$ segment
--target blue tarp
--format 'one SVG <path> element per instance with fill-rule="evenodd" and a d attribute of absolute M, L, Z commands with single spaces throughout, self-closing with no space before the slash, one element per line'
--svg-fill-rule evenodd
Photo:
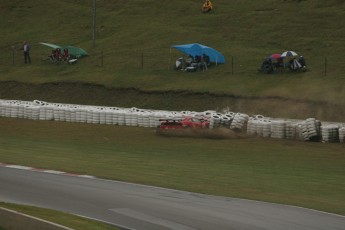
<path fill-rule="evenodd" d="M 201 44 L 195 43 L 192 44 L 176 45 L 171 46 L 174 48 L 188 55 L 192 55 L 194 57 L 198 55 L 201 56 L 204 54 L 210 57 L 210 62 L 215 63 L 225 63 L 225 59 L 223 55 L 218 51 L 212 48 Z"/>

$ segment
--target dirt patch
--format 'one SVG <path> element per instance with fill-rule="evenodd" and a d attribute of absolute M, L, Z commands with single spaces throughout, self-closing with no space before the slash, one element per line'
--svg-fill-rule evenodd
<path fill-rule="evenodd" d="M 186 128 L 184 129 L 171 129 L 167 130 L 159 129 L 156 130 L 156 134 L 159 135 L 169 137 L 186 137 L 196 138 L 217 139 L 237 139 L 250 138 L 246 134 L 225 128 L 203 129 L 196 129 Z"/>
<path fill-rule="evenodd" d="M 214 110 L 220 112 L 228 111 L 239 112 L 249 114 L 261 114 L 269 117 L 282 118 L 305 119 L 311 117 L 327 121 L 345 121 L 345 108 L 335 104 L 303 100 L 293 100 L 288 98 L 274 97 L 247 97 L 225 94 L 203 93 L 187 91 L 146 91 L 135 88 L 108 88 L 102 85 L 89 84 L 78 82 L 62 82 L 54 83 L 32 84 L 10 81 L 0 82 L 0 99 L 25 100 L 41 100 L 50 102 L 61 103 L 89 105 L 109 106 L 130 108 L 135 107 L 145 109 L 155 109 L 177 111 L 199 111 Z"/>

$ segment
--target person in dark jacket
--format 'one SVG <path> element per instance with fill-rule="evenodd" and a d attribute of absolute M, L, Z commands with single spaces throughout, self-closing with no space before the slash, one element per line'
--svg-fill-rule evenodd
<path fill-rule="evenodd" d="M 29 45 L 25 40 L 23 44 L 23 48 L 24 60 L 25 64 L 29 63 L 29 64 L 31 63 L 30 52 L 30 47 Z"/>

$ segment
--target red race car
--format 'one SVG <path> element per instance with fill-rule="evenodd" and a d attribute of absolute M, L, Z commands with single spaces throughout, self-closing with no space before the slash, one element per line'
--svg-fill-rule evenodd
<path fill-rule="evenodd" d="M 161 123 L 158 128 L 161 129 L 174 129 L 193 128 L 208 128 L 209 126 L 209 120 L 202 118 L 190 116 L 185 116 L 187 117 L 172 119 L 165 119 L 159 120 L 162 122 Z"/>

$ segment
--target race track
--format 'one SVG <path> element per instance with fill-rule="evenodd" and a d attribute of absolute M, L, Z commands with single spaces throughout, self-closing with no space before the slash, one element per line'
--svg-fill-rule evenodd
<path fill-rule="evenodd" d="M 205 195 L 114 181 L 33 171 L 0 166 L 0 201 L 33 205 L 63 211 L 88 217 L 126 227 L 130 229 L 147 230 L 162 230 L 166 229 L 183 230 L 203 229 L 212 230 L 256 230 L 260 229 L 271 230 L 318 230 L 345 229 L 345 217 L 328 213 L 290 206 L 246 200 Z"/>

